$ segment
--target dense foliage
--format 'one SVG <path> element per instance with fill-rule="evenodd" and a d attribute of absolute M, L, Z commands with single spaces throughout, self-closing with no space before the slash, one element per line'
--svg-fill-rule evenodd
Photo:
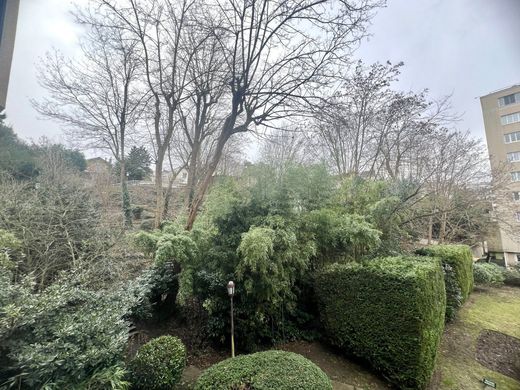
<path fill-rule="evenodd" d="M 463 303 L 463 298 L 461 289 L 455 272 L 453 268 L 449 264 L 443 263 L 444 276 L 446 293 L 446 321 L 452 321 L 455 317 L 459 309 Z"/>
<path fill-rule="evenodd" d="M 504 273 L 505 280 L 504 281 L 505 284 L 511 286 L 520 287 L 520 271 L 517 269 L 509 269 L 511 270 L 506 270 Z"/>
<path fill-rule="evenodd" d="M 200 252 L 205 260 L 193 273 L 194 294 L 201 300 L 208 314 L 208 336 L 222 339 L 228 326 L 229 299 L 224 288 L 228 280 L 235 280 L 237 284 L 236 305 L 237 341 L 240 347 L 253 350 L 256 345 L 297 338 L 311 338 L 316 336 L 311 325 L 316 316 L 311 279 L 312 272 L 330 262 L 359 260 L 374 253 L 381 245 L 381 232 L 365 218 L 360 215 L 348 212 L 344 206 L 336 200 L 338 191 L 344 191 L 334 187 L 332 178 L 321 165 L 305 167 L 291 164 L 280 171 L 270 165 L 251 166 L 242 179 L 224 182 L 216 187 L 210 195 L 198 225 L 212 232 L 208 246 L 212 250 Z M 351 199 L 345 195 L 342 199 Z"/>
<path fill-rule="evenodd" d="M 136 389 L 151 390 L 168 390 L 173 388 L 180 379 L 186 363 L 186 350 L 183 344 L 178 338 L 170 336 L 162 336 L 148 342 L 139 349 L 136 356 L 129 364 L 130 375 L 132 384 Z"/>
<path fill-rule="evenodd" d="M 36 152 L 28 145 L 19 139 L 14 132 L 13 129 L 0 122 L 0 170 L 11 175 L 17 179 L 25 179 L 33 177 L 37 175 L 36 158 Z"/>
<path fill-rule="evenodd" d="M 215 389 L 228 390 L 240 389 L 261 390 L 277 389 L 282 390 L 296 390 L 300 389 L 311 390 L 332 390 L 332 385 L 330 380 L 324 372 L 312 362 L 300 355 L 294 353 L 281 351 L 266 351 L 228 359 L 215 365 L 204 371 L 199 378 L 195 387 L 196 390 L 211 390 Z"/>
<path fill-rule="evenodd" d="M 0 229 L 4 229 L 15 235 L 19 240 L 23 255 L 16 258 L 14 272 L 16 276 L 31 273 L 36 277 L 38 289 L 48 285 L 60 271 L 70 269 L 82 262 L 96 262 L 103 250 L 110 246 L 114 232 L 110 233 L 102 226 L 98 209 L 93 197 L 80 178 L 60 163 L 48 160 L 41 165 L 39 177 L 21 182 L 6 176 L 0 176 Z"/>
<path fill-rule="evenodd" d="M 372 258 L 379 254 L 393 254 L 402 252 L 400 237 L 409 235 L 400 225 L 406 215 L 406 209 L 403 205 L 409 191 L 406 185 L 392 187 L 383 182 L 373 182 L 357 178 L 348 178 L 339 186 L 322 165 L 308 166 L 289 164 L 282 167 L 265 164 L 250 165 L 241 177 L 222 179 L 213 187 L 200 218 L 191 232 L 183 230 L 181 223 L 165 223 L 160 230 L 136 233 L 135 242 L 144 254 L 154 260 L 155 278 L 152 289 L 152 303 L 157 309 L 165 302 L 177 302 L 182 308 L 187 301 L 204 310 L 208 318 L 203 330 L 207 337 L 223 342 L 227 337 L 229 325 L 229 299 L 224 288 L 229 280 L 236 281 L 235 314 L 238 347 L 253 351 L 258 345 L 299 338 L 315 338 L 317 315 L 311 275 L 327 264 L 338 262 L 343 263 Z"/>
<path fill-rule="evenodd" d="M 473 275 L 473 258 L 469 247 L 465 245 L 434 245 L 417 250 L 418 254 L 429 256 L 433 256 L 441 259 L 445 273 L 445 279 L 447 298 L 446 320 L 450 320 L 454 318 L 458 309 L 466 300 L 473 289 L 474 280 Z"/>
<path fill-rule="evenodd" d="M 505 278 L 505 269 L 496 264 L 492 263 L 478 263 L 474 265 L 473 273 L 475 282 L 476 285 L 485 286 L 500 286 L 504 284 Z"/>
<path fill-rule="evenodd" d="M 83 276 L 81 272 L 67 273 L 41 292 L 34 292 L 35 280 L 30 276 L 23 277 L 19 282 L 12 282 L 12 274 L 4 269 L 0 274 L 0 347 L 9 359 L 0 370 L 0 378 L 22 388 L 65 388 L 93 380 L 98 382 L 109 371 L 116 375 L 122 370 L 115 368 L 123 365 L 124 350 L 128 337 L 129 323 L 125 320 L 131 313 L 132 309 L 140 303 L 142 294 L 140 285 L 132 282 L 124 287 L 112 286 L 111 290 L 92 290 L 83 286 Z"/>
<path fill-rule="evenodd" d="M 18 180 L 24 180 L 36 177 L 40 171 L 39 169 L 40 161 L 50 155 L 59 155 L 63 163 L 70 169 L 83 172 L 86 168 L 86 161 L 83 153 L 73 149 L 69 149 L 59 144 L 51 144 L 44 140 L 40 145 L 30 145 L 21 140 L 14 132 L 12 128 L 3 124 L 0 120 L 0 172 L 5 173 Z"/>
<path fill-rule="evenodd" d="M 10 149 L 14 154 L 0 163 L 9 163 L 18 153 L 18 147 L 33 151 L 35 174 L 22 176 L 0 166 L 0 235 L 0 385 L 28 389 L 55 389 L 68 388 L 98 390 L 110 388 L 123 390 L 129 388 L 124 360 L 131 316 L 142 309 L 144 298 L 149 295 L 149 273 L 137 279 L 135 269 L 143 266 L 134 258 L 130 259 L 116 244 L 125 245 L 125 239 L 118 235 L 118 229 L 103 223 L 95 196 L 79 172 L 84 166 L 83 155 L 58 145 L 27 146 L 22 143 Z"/>
<path fill-rule="evenodd" d="M 446 300 L 442 269 L 439 261 L 428 262 L 412 257 L 393 257 L 373 260 L 365 264 L 337 264 L 327 267 L 317 275 L 315 284 L 323 326 L 331 342 L 346 351 L 366 360 L 392 382 L 403 389 L 425 388 L 433 372 L 437 350 L 443 330 Z"/>

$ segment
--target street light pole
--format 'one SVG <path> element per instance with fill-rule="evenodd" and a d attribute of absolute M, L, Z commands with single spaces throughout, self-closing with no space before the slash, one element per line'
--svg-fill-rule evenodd
<path fill-rule="evenodd" d="M 234 335 L 234 323 L 233 302 L 233 298 L 235 291 L 235 286 L 233 281 L 229 281 L 227 287 L 228 295 L 230 296 L 230 300 L 231 306 L 230 304 L 231 326 L 231 345 L 232 357 L 235 357 Z"/>

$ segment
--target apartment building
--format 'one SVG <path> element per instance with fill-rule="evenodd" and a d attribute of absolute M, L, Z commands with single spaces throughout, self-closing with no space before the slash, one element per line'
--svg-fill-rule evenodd
<path fill-rule="evenodd" d="M 6 103 L 12 58 L 14 46 L 19 5 L 19 0 L 0 0 L 0 113 L 5 109 Z"/>
<path fill-rule="evenodd" d="M 507 266 L 516 265 L 520 258 L 520 84 L 518 84 L 489 94 L 480 98 L 490 160 L 492 169 L 506 175 L 503 188 L 496 193 L 493 207 L 497 220 L 497 225 L 493 232 L 492 236 L 488 238 L 488 252 L 495 257 L 497 262 Z"/>

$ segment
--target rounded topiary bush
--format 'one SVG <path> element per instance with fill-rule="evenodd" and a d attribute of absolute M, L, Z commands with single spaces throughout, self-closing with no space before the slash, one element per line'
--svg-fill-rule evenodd
<path fill-rule="evenodd" d="M 195 390 L 211 390 L 215 389 L 224 390 L 244 389 L 253 390 L 298 390 L 302 389 L 311 390 L 332 390 L 331 381 L 321 369 L 309 360 L 300 355 L 294 353 L 281 351 L 266 351 L 228 359 L 213 366 L 202 373 L 195 386 Z"/>
<path fill-rule="evenodd" d="M 182 342 L 178 338 L 171 336 L 162 336 L 148 342 L 139 349 L 134 359 L 129 364 L 129 369 L 132 386 L 138 389 L 161 390 L 171 389 L 180 379 L 186 363 L 186 350 Z"/>
<path fill-rule="evenodd" d="M 474 271 L 473 269 L 475 283 L 478 285 L 487 286 L 499 286 L 503 285 L 505 278 L 504 273 L 505 269 L 493 263 L 478 263 L 474 265 Z"/>

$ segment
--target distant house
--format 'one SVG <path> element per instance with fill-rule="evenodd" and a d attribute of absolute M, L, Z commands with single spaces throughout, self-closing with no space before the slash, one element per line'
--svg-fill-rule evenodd
<path fill-rule="evenodd" d="M 86 160 L 87 166 L 85 172 L 90 175 L 94 175 L 109 174 L 112 169 L 112 163 L 100 157 L 96 157 L 92 158 Z"/>
<path fill-rule="evenodd" d="M 178 173 L 176 177 L 174 178 L 173 185 L 174 188 L 183 187 L 187 185 L 188 181 L 188 172 L 187 170 L 183 168 Z M 163 187 L 167 187 L 170 180 L 173 176 L 176 173 L 169 171 L 163 171 Z"/>

